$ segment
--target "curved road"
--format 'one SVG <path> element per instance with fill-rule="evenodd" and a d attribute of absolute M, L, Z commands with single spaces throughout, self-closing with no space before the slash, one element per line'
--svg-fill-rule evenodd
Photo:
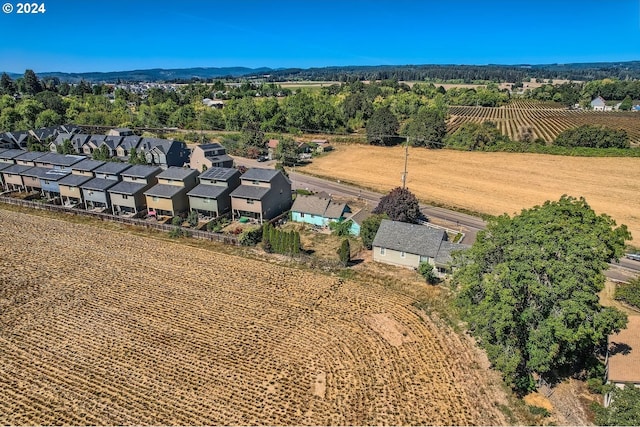
<path fill-rule="evenodd" d="M 292 171 L 289 174 L 293 189 L 305 189 L 316 192 L 323 191 L 332 195 L 338 195 L 363 200 L 371 206 L 376 206 L 383 194 L 367 190 L 364 190 L 348 184 L 316 177 Z M 430 222 L 465 233 L 464 244 L 471 244 L 475 241 L 477 232 L 486 228 L 486 221 L 478 217 L 438 207 L 420 204 L 421 211 L 428 217 Z M 623 257 L 618 263 L 610 263 L 611 268 L 606 273 L 607 277 L 620 281 L 627 281 L 640 273 L 640 261 L 636 261 Z M 261 162 L 240 157 L 234 157 L 237 165 L 243 165 L 249 168 L 256 167 L 274 168 L 275 161 Z"/>

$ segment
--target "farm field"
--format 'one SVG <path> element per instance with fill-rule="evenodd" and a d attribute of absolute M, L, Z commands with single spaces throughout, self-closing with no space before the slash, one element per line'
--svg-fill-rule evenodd
<path fill-rule="evenodd" d="M 564 193 L 576 197 L 584 196 L 597 213 L 606 213 L 614 218 L 618 224 L 626 224 L 635 238 L 634 242 L 637 247 L 640 240 L 640 181 L 638 177 L 640 158 L 593 158 L 546 155 L 526 153 L 499 153 L 446 150 L 431 150 L 417 148 L 409 150 L 407 185 L 422 201 L 494 215 L 519 213 L 521 209 L 535 206 L 549 200 L 558 200 Z M 337 145 L 334 153 L 316 159 L 304 168 L 304 172 L 360 185 L 364 187 L 384 192 L 401 185 L 401 176 L 404 166 L 404 147 L 381 147 L 362 145 Z"/>
<path fill-rule="evenodd" d="M 496 406 L 507 404 L 495 373 L 487 369 L 487 362 L 469 340 L 413 307 L 414 299 L 390 287 L 373 282 L 363 283 L 141 236 L 2 209 L 0 277 L 0 425 L 38 424 L 43 425 L 185 425 L 330 424 L 373 425 L 384 424 L 495 425 L 509 422 Z M 416 292 L 432 293 L 437 290 L 421 286 Z"/>
<path fill-rule="evenodd" d="M 552 103 L 542 103 L 535 101 L 519 100 L 501 107 L 452 106 L 449 110 L 450 117 L 447 126 L 448 132 L 455 132 L 463 123 L 472 122 L 494 121 L 501 132 L 516 141 L 521 128 L 531 127 L 533 131 L 533 138 L 541 138 L 548 142 L 553 141 L 561 131 L 574 127 L 587 124 L 596 124 L 618 129 L 626 129 L 631 145 L 640 145 L 640 115 L 636 112 L 608 112 L 568 110 L 562 107 L 559 108 Z"/>

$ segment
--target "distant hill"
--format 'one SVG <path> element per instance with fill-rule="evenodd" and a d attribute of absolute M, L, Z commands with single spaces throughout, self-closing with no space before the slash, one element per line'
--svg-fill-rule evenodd
<path fill-rule="evenodd" d="M 78 73 L 46 72 L 38 73 L 39 78 L 54 78 L 73 83 L 83 80 L 94 83 L 137 82 L 187 82 L 196 79 L 203 80 L 223 78 L 261 77 L 271 81 L 305 80 L 344 81 L 352 79 L 368 80 L 394 79 L 407 81 L 414 80 L 429 80 L 440 81 L 457 80 L 470 83 L 474 81 L 518 82 L 532 78 L 550 79 L 589 80 L 608 78 L 629 79 L 640 79 L 640 61 L 620 62 L 554 64 L 476 65 L 383 65 L 361 66 L 335 66 L 303 69 L 299 68 L 274 69 L 266 68 L 227 67 L 223 68 L 207 67 L 176 69 L 151 69 L 127 71 Z M 21 74 L 7 73 L 14 79 L 22 76 Z"/>
<path fill-rule="evenodd" d="M 70 73 L 58 72 L 46 72 L 36 73 L 40 79 L 55 78 L 72 83 L 76 83 L 82 80 L 97 83 L 114 83 L 119 80 L 125 82 L 164 82 L 187 81 L 191 80 L 195 78 L 204 80 L 228 77 L 234 78 L 249 75 L 262 75 L 271 71 L 271 68 L 257 68 L 235 67 L 218 68 L 214 67 L 200 67 L 196 68 L 172 69 L 160 69 L 162 68 L 127 71 L 105 72 Z M 12 73 L 8 73 L 12 79 L 22 77 L 22 74 Z"/>

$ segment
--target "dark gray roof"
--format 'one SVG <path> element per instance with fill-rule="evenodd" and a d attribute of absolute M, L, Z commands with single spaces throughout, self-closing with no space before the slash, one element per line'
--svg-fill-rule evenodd
<path fill-rule="evenodd" d="M 94 178 L 79 186 L 83 189 L 102 191 L 106 190 L 117 184 L 117 181 L 100 178 Z"/>
<path fill-rule="evenodd" d="M 48 168 L 42 167 L 33 167 L 28 170 L 22 173 L 23 176 L 36 177 L 41 179 L 45 179 L 53 181 L 57 181 L 70 174 L 70 172 L 57 169 Z"/>
<path fill-rule="evenodd" d="M 0 162 L 0 172 L 5 169 L 8 168 L 14 164 L 8 163 Z"/>
<path fill-rule="evenodd" d="M 187 193 L 188 196 L 201 197 L 211 198 L 214 199 L 219 197 L 229 190 L 227 187 L 217 185 L 199 184 L 194 188 Z"/>
<path fill-rule="evenodd" d="M 7 168 L 3 169 L 2 172 L 4 174 L 14 174 L 21 175 L 26 171 L 32 168 L 32 167 L 33 166 L 12 164 Z"/>
<path fill-rule="evenodd" d="M 436 264 L 440 264 L 444 265 L 449 264 L 452 260 L 451 253 L 454 251 L 469 249 L 470 245 L 455 243 L 447 241 L 443 241 L 440 246 L 438 253 L 435 259 Z"/>
<path fill-rule="evenodd" d="M 94 173 L 102 173 L 112 175 L 117 175 L 130 167 L 131 165 L 126 163 L 112 162 L 106 162 L 101 166 L 100 166 L 94 170 Z"/>
<path fill-rule="evenodd" d="M 85 156 L 73 155 L 67 155 L 55 153 L 51 152 L 52 153 L 48 153 L 37 159 L 37 162 L 47 163 L 58 166 L 71 166 L 78 163 L 86 158 Z"/>
<path fill-rule="evenodd" d="M 291 208 L 291 211 L 314 215 L 324 216 L 327 207 L 332 200 L 329 198 L 319 197 L 311 195 L 297 195 L 295 199 Z"/>
<path fill-rule="evenodd" d="M 29 152 L 27 151 L 22 154 L 16 157 L 15 158 L 16 161 L 20 160 L 21 161 L 33 161 L 39 158 L 48 153 L 40 152 Z"/>
<path fill-rule="evenodd" d="M 10 149 L 0 153 L 0 158 L 7 159 L 14 159 L 18 156 L 23 154 L 27 152 L 25 150 L 15 149 Z"/>
<path fill-rule="evenodd" d="M 59 184 L 68 186 L 73 187 L 77 187 L 94 178 L 91 177 L 80 175 L 71 174 L 64 177 L 58 181 Z"/>
<path fill-rule="evenodd" d="M 233 158 L 226 154 L 222 154 L 220 155 L 212 156 L 208 156 L 205 158 L 209 160 L 213 163 L 229 162 L 233 162 Z"/>
<path fill-rule="evenodd" d="M 232 168 L 213 167 L 208 169 L 201 174 L 199 176 L 201 180 L 204 179 L 220 181 L 227 181 L 231 178 L 237 175 L 240 176 L 239 170 Z"/>
<path fill-rule="evenodd" d="M 185 168 L 174 166 L 168 168 L 157 176 L 160 179 L 164 179 L 183 180 L 192 175 L 198 175 L 198 171 L 194 169 Z"/>
<path fill-rule="evenodd" d="M 104 140 L 104 144 L 106 144 L 109 148 L 113 150 L 120 144 L 123 137 L 119 136 L 106 136 Z"/>
<path fill-rule="evenodd" d="M 100 161 L 87 158 L 73 165 L 72 166 L 71 170 L 88 171 L 92 171 L 106 163 L 104 161 Z"/>
<path fill-rule="evenodd" d="M 148 165 L 134 165 L 125 171 L 120 174 L 123 176 L 141 178 L 146 178 L 155 174 L 163 170 L 160 167 Z"/>
<path fill-rule="evenodd" d="M 280 171 L 275 169 L 255 168 L 251 168 L 241 176 L 242 179 L 256 181 L 266 182 L 270 182 L 276 175 L 280 173 Z"/>
<path fill-rule="evenodd" d="M 142 138 L 138 136 L 134 135 L 130 135 L 124 137 L 119 145 L 128 150 L 132 148 L 136 148 L 140 142 Z"/>
<path fill-rule="evenodd" d="M 257 200 L 261 200 L 270 190 L 270 188 L 256 186 L 246 185 L 240 185 L 230 194 L 232 198 L 233 197 L 248 199 Z"/>
<path fill-rule="evenodd" d="M 163 184 L 159 184 L 154 186 L 148 190 L 144 192 L 145 195 L 154 196 L 165 198 L 170 198 L 182 191 L 186 191 L 185 187 Z"/>
<path fill-rule="evenodd" d="M 409 253 L 427 257 L 436 258 L 441 243 L 447 237 L 443 230 L 420 225 L 394 221 L 383 219 L 373 242 L 373 246 L 376 246 Z"/>
<path fill-rule="evenodd" d="M 145 188 L 147 184 L 143 183 L 139 183 L 124 181 L 119 182 L 108 190 L 111 193 L 116 193 L 121 194 L 132 195 L 137 193 L 141 191 Z"/>
<path fill-rule="evenodd" d="M 213 149 L 224 149 L 224 147 L 219 143 L 208 143 L 206 144 L 200 144 L 196 146 L 204 151 L 205 151 Z"/>

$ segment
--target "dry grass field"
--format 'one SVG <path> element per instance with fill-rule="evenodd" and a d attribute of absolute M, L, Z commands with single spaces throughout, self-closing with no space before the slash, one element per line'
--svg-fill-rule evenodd
<path fill-rule="evenodd" d="M 509 422 L 496 406 L 507 404 L 499 382 L 471 341 L 413 307 L 414 299 L 387 285 L 349 280 L 128 233 L 15 212 L 2 209 L 0 284 L 0 425 L 92 425 L 331 424 L 370 425 L 435 424 L 439 425 L 502 424 Z"/>
<path fill-rule="evenodd" d="M 589 158 L 531 154 L 468 152 L 449 150 L 410 149 L 409 156 L 407 185 L 421 200 L 493 215 L 507 213 L 511 215 L 549 200 L 558 200 L 564 193 L 576 197 L 584 196 L 589 204 L 599 213 L 607 213 L 620 224 L 626 224 L 635 238 L 635 242 L 640 241 L 640 158 Z M 369 188 L 385 192 L 401 184 L 401 176 L 404 165 L 404 147 L 376 147 L 364 145 L 338 145 L 334 153 L 314 160 L 312 164 L 305 166 L 304 171 L 325 177 L 359 184 Z"/>

